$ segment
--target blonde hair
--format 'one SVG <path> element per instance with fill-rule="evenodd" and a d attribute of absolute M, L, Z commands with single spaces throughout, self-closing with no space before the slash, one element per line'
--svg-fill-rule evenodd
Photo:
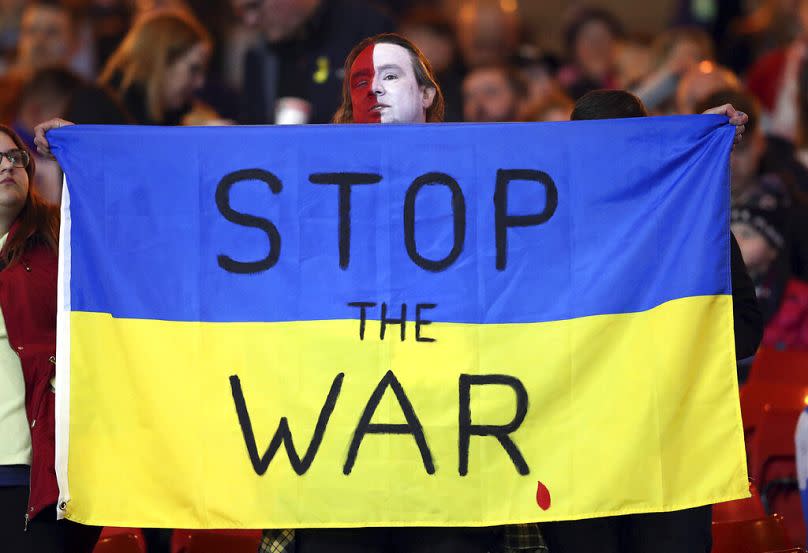
<path fill-rule="evenodd" d="M 138 20 L 108 61 L 99 79 L 102 84 L 116 86 L 120 94 L 134 84 L 138 84 L 143 87 L 146 97 L 146 107 L 151 118 L 156 121 L 162 120 L 165 112 L 161 95 L 165 80 L 167 68 L 196 45 L 202 43 L 210 48 L 211 38 L 206 29 L 192 16 L 186 12 L 175 10 L 159 10 L 149 14 Z M 120 78 L 120 82 L 110 82 Z"/>

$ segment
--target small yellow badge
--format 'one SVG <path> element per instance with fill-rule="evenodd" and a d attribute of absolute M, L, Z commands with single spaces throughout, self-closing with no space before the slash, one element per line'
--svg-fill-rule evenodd
<path fill-rule="evenodd" d="M 326 82 L 328 78 L 329 74 L 330 67 L 328 57 L 322 56 L 317 58 L 316 63 L 316 70 L 313 75 L 313 81 L 318 84 L 322 84 Z"/>

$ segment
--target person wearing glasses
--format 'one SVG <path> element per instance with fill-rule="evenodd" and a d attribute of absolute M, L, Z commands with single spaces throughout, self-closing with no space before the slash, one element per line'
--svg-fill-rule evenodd
<path fill-rule="evenodd" d="M 35 172 L 35 163 L 19 136 L 8 127 L 0 126 L 0 514 L 0 541 L 3 551 L 10 553 L 92 552 L 101 528 L 88 527 L 66 521 L 56 521 L 57 484 L 54 466 L 54 406 L 57 276 L 58 210 L 41 199 L 32 185 Z"/>

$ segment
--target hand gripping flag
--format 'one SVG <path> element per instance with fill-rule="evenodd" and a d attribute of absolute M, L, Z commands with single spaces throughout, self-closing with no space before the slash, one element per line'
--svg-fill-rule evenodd
<path fill-rule="evenodd" d="M 748 492 L 735 372 L 729 255 L 728 162 L 734 130 L 718 115 L 549 124 L 453 125 L 369 125 L 221 128 L 68 127 L 49 135 L 68 184 L 63 204 L 58 361 L 58 468 L 63 514 L 80 523 L 139 527 L 278 528 L 388 526 L 477 526 L 672 510 L 739 498 Z"/>

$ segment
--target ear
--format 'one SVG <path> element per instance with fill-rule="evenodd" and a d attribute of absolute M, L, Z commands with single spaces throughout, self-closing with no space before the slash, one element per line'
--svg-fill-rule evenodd
<path fill-rule="evenodd" d="M 422 87 L 422 105 L 425 110 L 431 107 L 434 101 L 436 94 L 436 89 L 432 87 Z"/>

